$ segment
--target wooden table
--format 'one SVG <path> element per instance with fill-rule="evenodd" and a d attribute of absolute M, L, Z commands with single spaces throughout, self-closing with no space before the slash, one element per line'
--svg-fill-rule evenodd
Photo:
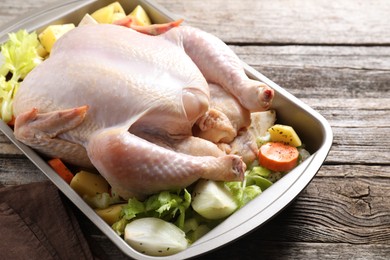
<path fill-rule="evenodd" d="M 157 0 L 161 5 L 185 18 L 187 22 L 214 34 L 229 44 L 241 59 L 289 91 L 325 116 L 332 126 L 334 133 L 334 142 L 328 158 L 314 179 L 291 205 L 263 227 L 228 246 L 209 254 L 203 258 L 249 259 L 388 259 L 390 255 L 390 55 L 390 2 L 385 0 L 363 1 L 348 0 L 342 1 L 314 0 L 310 1 L 298 0 L 215 0 L 203 2 L 192 0 Z M 11 185 L 40 181 L 47 179 L 0 133 L 0 184 Z M 30 10 L 52 2 L 53 0 L 2 0 L 0 4 L 0 25 Z M 123 254 L 87 220 L 81 218 L 81 225 L 88 238 L 111 259 L 124 259 Z"/>

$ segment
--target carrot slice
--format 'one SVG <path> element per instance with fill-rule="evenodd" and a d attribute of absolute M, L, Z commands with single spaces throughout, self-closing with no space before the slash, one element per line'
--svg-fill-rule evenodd
<path fill-rule="evenodd" d="M 298 161 L 299 153 L 296 147 L 291 146 L 284 144 L 280 142 L 268 142 L 260 147 L 258 155 L 260 165 L 274 171 L 285 172 L 289 171 L 297 165 Z"/>
<path fill-rule="evenodd" d="M 48 161 L 48 163 L 59 176 L 63 179 L 64 179 L 69 185 L 73 177 L 73 175 L 71 172 L 61 160 L 61 159 L 56 158 Z"/>

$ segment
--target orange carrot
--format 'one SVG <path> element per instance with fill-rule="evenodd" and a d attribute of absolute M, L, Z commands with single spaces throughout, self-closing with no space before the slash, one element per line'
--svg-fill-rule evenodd
<path fill-rule="evenodd" d="M 15 122 L 15 118 L 13 115 L 11 121 L 10 121 L 6 124 L 11 127 L 14 127 Z"/>
<path fill-rule="evenodd" d="M 268 142 L 260 147 L 258 156 L 260 165 L 264 167 L 274 171 L 285 172 L 289 171 L 295 167 L 298 162 L 299 153 L 296 147 L 291 146 L 284 144 L 280 142 Z"/>
<path fill-rule="evenodd" d="M 61 160 L 61 159 L 56 158 L 48 161 L 48 163 L 59 176 L 63 179 L 64 179 L 69 185 L 73 177 L 73 175 L 71 172 Z"/>

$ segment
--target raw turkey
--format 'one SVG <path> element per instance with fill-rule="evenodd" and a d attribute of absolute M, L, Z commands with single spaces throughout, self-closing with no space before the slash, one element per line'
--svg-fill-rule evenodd
<path fill-rule="evenodd" d="M 189 26 L 178 26 L 158 36 L 145 35 L 129 28 L 116 25 L 101 24 L 77 27 L 58 40 L 49 57 L 25 78 L 14 100 L 15 127 L 14 131 L 16 138 L 47 156 L 61 158 L 65 161 L 79 166 L 96 168 L 118 194 L 126 199 L 133 196 L 140 198 L 162 190 L 171 190 L 185 187 L 201 178 L 225 181 L 242 180 L 246 166 L 240 156 L 224 153 L 214 142 L 192 135 L 193 128 L 205 121 L 210 113 L 210 84 L 215 84 L 229 94 L 244 111 L 262 111 L 269 108 L 274 94 L 273 90 L 263 83 L 249 79 L 246 75 L 238 58 L 221 40 L 207 33 Z M 249 123 L 245 120 L 228 118 L 231 115 L 223 115 L 236 127 L 244 127 Z M 229 140 L 235 137 L 230 134 Z"/>

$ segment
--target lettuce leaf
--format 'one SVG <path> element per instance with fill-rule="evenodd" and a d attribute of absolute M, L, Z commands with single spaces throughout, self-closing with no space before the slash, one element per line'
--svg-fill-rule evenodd
<path fill-rule="evenodd" d="M 232 194 L 239 208 L 243 207 L 245 205 L 250 201 L 259 195 L 262 191 L 260 187 L 256 185 L 247 185 L 246 182 L 226 182 L 226 186 L 228 187 Z"/>
<path fill-rule="evenodd" d="M 0 114 L 0 118 L 6 122 L 11 121 L 13 113 L 12 110 L 13 99 L 19 87 L 20 83 L 30 71 L 42 62 L 43 58 L 39 55 L 37 50 L 40 45 L 37 35 L 35 32 L 29 34 L 26 30 L 19 30 L 18 32 L 9 34 L 9 40 L 0 46 L 0 103 L 1 107 Z"/>
<path fill-rule="evenodd" d="M 266 190 L 269 187 L 273 184 L 268 178 L 271 173 L 271 170 L 261 166 L 254 166 L 249 172 L 246 177 L 247 186 L 248 185 L 255 185 L 261 188 L 262 191 Z"/>
<path fill-rule="evenodd" d="M 0 76 L 0 102 L 1 106 L 0 113 L 0 117 L 7 123 L 12 120 L 12 100 L 14 91 L 18 88 L 18 84 L 17 82 L 9 81 L 6 80 L 5 76 L 1 75 Z"/>
<path fill-rule="evenodd" d="M 6 76 L 9 72 L 12 73 L 12 78 L 16 81 L 23 78 L 35 67 L 42 62 L 42 57 L 40 57 L 37 50 L 40 45 L 37 35 L 34 31 L 30 34 L 25 30 L 19 30 L 18 32 L 9 34 L 9 40 L 1 46 L 1 53 L 3 57 L 3 63 L 0 69 L 0 74 Z"/>
<path fill-rule="evenodd" d="M 134 219 L 146 217 L 156 217 L 170 222 L 174 222 L 179 228 L 184 229 L 185 214 L 191 203 L 191 194 L 185 189 L 178 192 L 172 192 L 164 191 L 149 197 L 144 201 L 140 201 L 135 198 L 130 198 L 127 205 L 123 207 L 121 214 L 121 219 L 111 227 L 120 235 L 123 234 L 126 224 Z"/>

